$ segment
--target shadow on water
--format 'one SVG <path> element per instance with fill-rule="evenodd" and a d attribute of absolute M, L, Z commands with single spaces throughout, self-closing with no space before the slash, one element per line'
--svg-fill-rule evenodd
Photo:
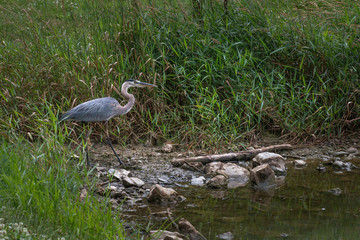
<path fill-rule="evenodd" d="M 360 169 L 349 171 L 337 171 L 328 166 L 327 172 L 318 172 L 316 168 L 320 160 L 309 161 L 307 167 L 300 169 L 295 169 L 292 164 L 288 164 L 288 173 L 281 185 L 275 189 L 264 192 L 256 191 L 250 187 L 240 188 L 229 190 L 216 190 L 203 187 L 174 188 L 180 193 L 186 197 L 186 201 L 180 203 L 172 210 L 174 217 L 183 217 L 190 221 L 207 239 L 222 239 L 216 236 L 226 233 L 224 239 L 355 239 L 359 239 L 360 233 Z"/>

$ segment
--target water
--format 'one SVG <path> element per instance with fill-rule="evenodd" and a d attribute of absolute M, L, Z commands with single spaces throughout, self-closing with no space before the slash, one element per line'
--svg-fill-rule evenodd
<path fill-rule="evenodd" d="M 320 172 L 316 170 L 320 160 L 308 161 L 308 166 L 302 169 L 295 169 L 292 164 L 288 164 L 288 173 L 281 186 L 267 192 L 256 191 L 250 187 L 239 188 L 231 190 L 215 190 L 204 187 L 174 188 L 188 199 L 171 209 L 174 218 L 183 217 L 188 220 L 208 239 L 220 239 L 218 235 L 225 233 L 233 237 L 228 239 L 352 239 L 360 239 L 360 169 L 340 172 L 327 165 L 327 172 Z M 156 205 L 149 205 L 150 209 L 155 212 Z M 334 189 L 332 193 L 328 191 Z M 340 194 L 337 188 L 341 190 Z"/>

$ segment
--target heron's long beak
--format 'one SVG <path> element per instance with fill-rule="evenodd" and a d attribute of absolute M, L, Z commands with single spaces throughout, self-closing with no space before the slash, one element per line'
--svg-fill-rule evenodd
<path fill-rule="evenodd" d="M 139 84 L 143 87 L 156 87 L 158 86 L 153 84 L 142 82 L 137 83 Z"/>

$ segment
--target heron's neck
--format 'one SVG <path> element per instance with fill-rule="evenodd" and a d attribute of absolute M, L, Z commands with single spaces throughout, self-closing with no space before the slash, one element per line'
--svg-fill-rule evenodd
<path fill-rule="evenodd" d="M 127 104 L 123 106 L 121 106 L 120 114 L 118 115 L 122 115 L 125 114 L 130 111 L 133 106 L 134 106 L 135 102 L 135 96 L 127 92 L 130 87 L 131 86 L 126 83 L 124 85 L 123 83 L 121 90 L 121 94 L 122 94 L 124 98 L 128 100 Z"/>

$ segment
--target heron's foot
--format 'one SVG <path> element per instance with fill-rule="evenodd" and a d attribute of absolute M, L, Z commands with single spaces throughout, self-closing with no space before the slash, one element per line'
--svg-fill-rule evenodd
<path fill-rule="evenodd" d="M 87 166 L 91 167 L 95 167 L 97 165 L 88 161 L 87 162 Z"/>
<path fill-rule="evenodd" d="M 121 160 L 117 155 L 117 159 L 119 163 L 119 166 L 124 165 L 124 162 L 122 161 Z"/>

